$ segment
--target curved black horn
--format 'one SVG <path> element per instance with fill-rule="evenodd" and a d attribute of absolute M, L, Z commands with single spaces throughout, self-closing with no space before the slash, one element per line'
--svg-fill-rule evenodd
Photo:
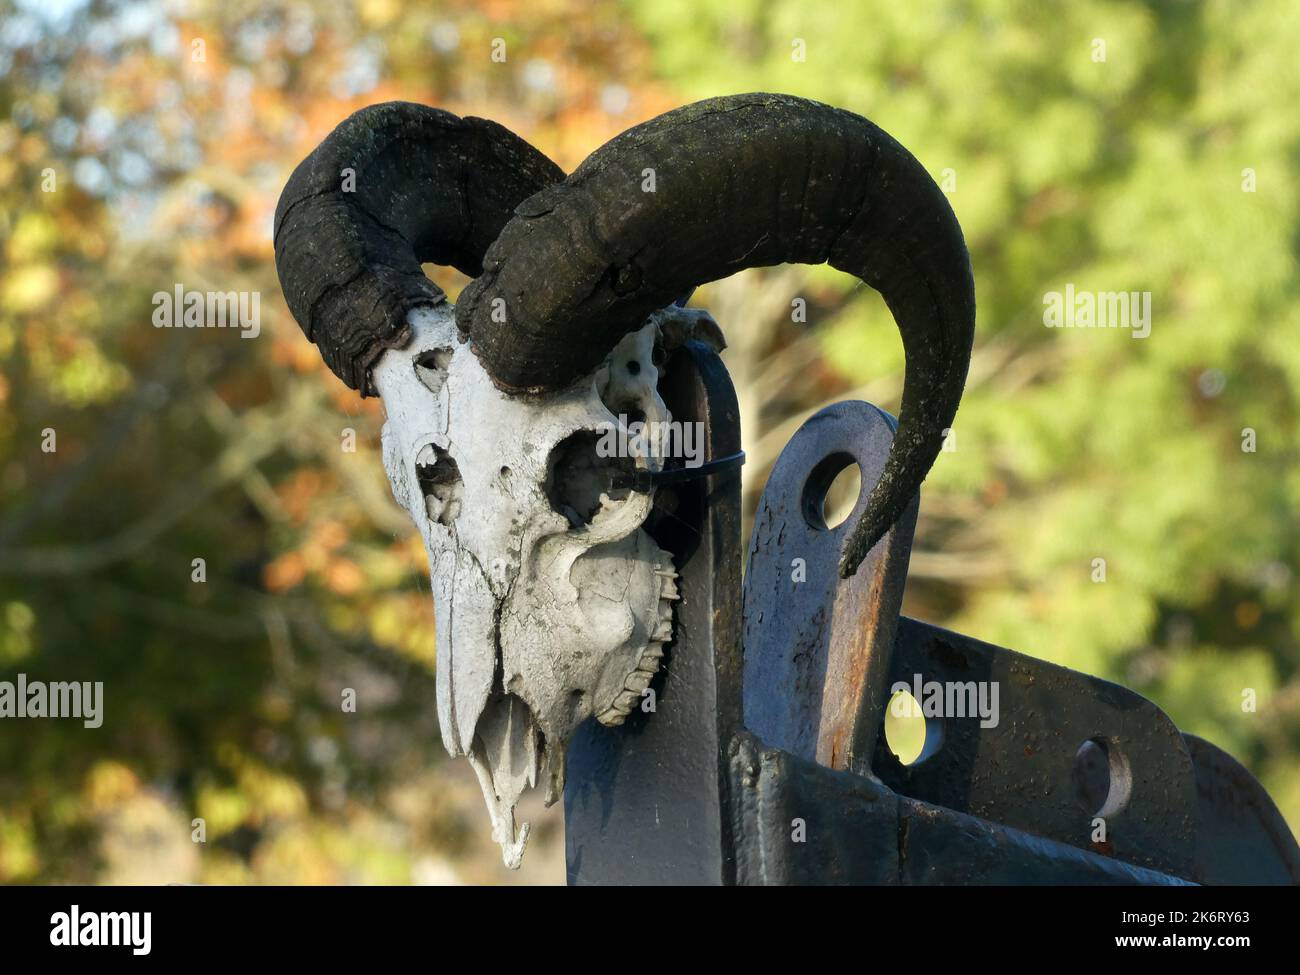
<path fill-rule="evenodd" d="M 369 394 L 367 370 L 384 348 L 403 345 L 408 336 L 406 313 L 415 306 L 439 304 L 445 297 L 420 269 L 423 262 L 449 265 L 473 277 L 480 273 L 484 254 L 521 201 L 563 177 L 563 171 L 522 139 L 495 123 L 410 103 L 392 102 L 364 108 L 340 123 L 294 171 L 280 197 L 275 214 L 274 242 L 277 271 L 289 308 L 308 338 L 316 344 L 327 364 L 348 386 Z"/>
<path fill-rule="evenodd" d="M 564 387 L 595 368 L 622 335 L 693 287 L 753 266 L 824 262 L 858 277 L 882 293 L 900 329 L 907 359 L 899 427 L 881 478 L 844 549 L 839 574 L 852 575 L 875 541 L 897 520 L 934 461 L 959 403 L 973 342 L 975 307 L 970 261 L 959 226 L 944 195 L 915 158 L 872 122 L 846 111 L 787 95 L 751 94 L 706 100 L 668 113 L 623 133 L 590 156 L 568 179 L 526 200 L 486 254 L 483 273 L 462 292 L 456 318 L 490 375 L 505 389 L 536 392 Z"/>

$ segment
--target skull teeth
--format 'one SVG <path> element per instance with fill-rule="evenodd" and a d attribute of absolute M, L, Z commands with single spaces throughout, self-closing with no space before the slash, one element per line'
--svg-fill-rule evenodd
<path fill-rule="evenodd" d="M 642 697 L 660 666 L 664 653 L 664 644 L 671 640 L 673 635 L 672 612 L 672 602 L 681 599 L 676 585 L 677 573 L 671 567 L 663 568 L 656 566 L 654 573 L 662 579 L 659 606 L 659 621 L 646 647 L 641 653 L 635 667 L 625 678 L 623 688 L 608 708 L 596 715 L 597 721 L 612 728 L 621 725 Z"/>
<path fill-rule="evenodd" d="M 625 686 L 631 691 L 639 693 L 645 690 L 654 674 L 637 669 L 627 679 Z"/>
<path fill-rule="evenodd" d="M 664 653 L 662 643 L 658 638 L 650 642 L 640 656 L 636 668 L 631 671 L 625 679 L 623 689 L 607 709 L 596 716 L 599 722 L 611 727 L 621 725 L 640 699 L 658 670 Z"/>
<path fill-rule="evenodd" d="M 629 673 L 624 682 L 624 688 L 605 711 L 597 715 L 597 721 L 611 727 L 621 725 L 642 697 L 658 670 L 664 654 L 663 642 L 656 632 L 656 638 L 650 642 L 640 656 L 636 668 Z M 669 623 L 667 637 L 671 638 L 671 627 Z"/>

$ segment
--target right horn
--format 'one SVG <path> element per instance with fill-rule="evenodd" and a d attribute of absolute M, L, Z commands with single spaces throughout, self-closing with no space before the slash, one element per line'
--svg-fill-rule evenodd
<path fill-rule="evenodd" d="M 715 98 L 683 107 L 628 130 L 592 154 L 570 177 L 523 202 L 484 258 L 484 272 L 461 293 L 456 319 L 492 378 L 506 390 L 532 393 L 561 388 L 592 372 L 624 334 L 692 288 L 748 267 L 823 262 L 855 275 L 882 294 L 900 330 L 907 359 L 899 426 L 882 474 L 843 550 L 839 570 L 847 578 L 904 511 L 937 456 L 960 401 L 974 337 L 975 299 L 969 254 L 948 200 L 916 159 L 886 133 L 861 116 L 804 99 L 768 93 Z"/>

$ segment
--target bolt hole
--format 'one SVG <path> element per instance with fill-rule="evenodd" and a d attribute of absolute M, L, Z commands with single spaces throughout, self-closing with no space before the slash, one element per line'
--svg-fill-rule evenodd
<path fill-rule="evenodd" d="M 902 766 L 908 767 L 920 764 L 934 755 L 942 747 L 943 727 L 940 717 L 926 717 L 919 702 L 908 691 L 900 689 L 892 695 L 885 712 L 884 731 L 886 745 Z"/>
<path fill-rule="evenodd" d="M 1077 802 L 1092 816 L 1104 818 L 1122 811 L 1128 805 L 1132 787 L 1132 776 L 1129 762 L 1113 741 L 1100 737 L 1085 740 L 1079 747 L 1073 761 L 1072 780 Z"/>
<path fill-rule="evenodd" d="M 809 525 L 816 530 L 833 530 L 840 527 L 849 517 L 858 503 L 862 489 L 861 470 L 854 457 L 846 452 L 837 452 L 825 458 L 814 467 L 805 483 L 802 502 L 805 518 Z"/>

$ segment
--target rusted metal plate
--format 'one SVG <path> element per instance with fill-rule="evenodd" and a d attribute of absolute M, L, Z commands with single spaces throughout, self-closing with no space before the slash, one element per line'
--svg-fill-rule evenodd
<path fill-rule="evenodd" d="M 652 684 L 654 712 L 635 708 L 623 726 L 611 729 L 591 720 L 579 728 L 568 750 L 568 772 L 564 798 L 567 872 L 570 885 L 650 884 L 699 885 L 735 882 L 729 815 L 724 811 L 729 779 L 725 748 L 740 724 L 740 471 L 732 470 L 657 491 L 656 508 L 647 527 L 660 546 L 673 553 L 681 598 L 675 610 L 674 639 Z M 716 352 L 702 344 L 690 341 L 671 358 L 659 390 L 676 420 L 704 422 L 706 457 L 726 457 L 740 451 L 739 414 L 732 385 Z"/>
<path fill-rule="evenodd" d="M 745 732 L 735 738 L 731 748 L 738 883 L 745 884 L 1119 884 L 1174 885 L 1185 883 L 1179 878 L 1133 865 L 927 803 L 900 797 L 872 778 L 831 770 L 764 745 Z"/>
<path fill-rule="evenodd" d="M 868 884 L 889 885 L 898 883 L 898 797 L 874 779 L 843 772 L 833 772 L 781 749 L 768 747 L 744 731 L 732 741 L 731 754 L 733 832 L 737 853 L 736 883 L 743 885 L 809 884 Z"/>
<path fill-rule="evenodd" d="M 897 425 L 892 417 L 866 402 L 840 402 L 817 413 L 800 428 L 780 456 L 768 480 L 755 519 L 744 586 L 745 725 L 765 742 L 832 768 L 868 771 L 887 691 L 886 677 L 901 603 L 917 509 L 915 500 L 895 527 L 873 549 L 852 578 L 841 581 L 836 569 L 850 526 L 856 522 L 883 467 Z M 852 514 L 837 527 L 827 528 L 821 505 L 833 478 L 851 462 L 859 465 L 862 485 Z"/>
<path fill-rule="evenodd" d="M 900 800 L 899 838 L 901 871 L 899 883 L 909 885 L 1132 885 L 1181 886 L 1190 883 L 1179 877 L 1116 860 L 1006 826 L 905 797 Z"/>
<path fill-rule="evenodd" d="M 1196 736 L 1183 733 L 1196 771 L 1199 827 L 1197 841 L 1198 873 L 1205 884 L 1300 884 L 1300 848 L 1277 808 L 1259 782 L 1238 762 L 1220 748 Z"/>
<path fill-rule="evenodd" d="M 939 723 L 941 744 L 931 757 L 904 767 L 882 743 L 877 745 L 874 768 L 884 783 L 900 794 L 1153 869 L 1196 880 L 1197 780 L 1192 761 L 1179 730 L 1155 704 L 1121 686 L 904 617 L 900 621 L 889 682 L 955 687 L 997 688 L 997 725 L 982 728 L 980 715 L 926 718 Z M 1086 761 L 1075 762 L 1085 742 L 1101 742 L 1107 760 L 1110 789 L 1094 797 L 1103 808 L 1087 808 L 1080 793 L 1081 776 L 1086 777 Z"/>

